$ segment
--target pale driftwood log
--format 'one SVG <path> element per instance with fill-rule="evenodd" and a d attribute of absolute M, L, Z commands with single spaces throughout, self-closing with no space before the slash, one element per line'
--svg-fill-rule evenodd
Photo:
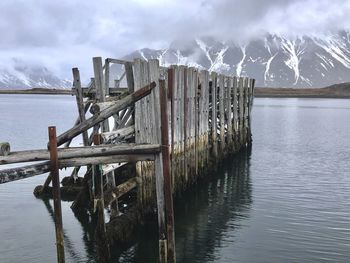
<path fill-rule="evenodd" d="M 125 137 L 134 133 L 135 131 L 135 126 L 133 125 L 128 127 L 123 128 L 110 132 L 101 133 L 101 135 L 103 143 L 107 143 L 108 142 L 117 140 Z"/>
<path fill-rule="evenodd" d="M 3 142 L 5 143 L 0 143 L 0 156 L 7 156 L 10 152 L 10 144 L 7 142 Z"/>
<path fill-rule="evenodd" d="M 81 133 L 112 116 L 117 112 L 131 105 L 137 101 L 151 93 L 152 89 L 157 85 L 153 82 L 148 85 L 138 90 L 124 98 L 116 102 L 114 106 L 110 107 L 96 115 L 90 118 L 60 135 L 57 139 L 58 146 L 75 137 Z"/>
<path fill-rule="evenodd" d="M 94 146 L 78 147 L 64 148 L 58 149 L 58 157 L 60 160 L 65 159 L 81 157 L 93 157 L 114 155 L 139 154 L 152 154 L 160 152 L 160 144 L 120 144 L 118 145 L 104 145 Z M 49 160 L 49 150 L 33 150 L 29 151 L 13 152 L 6 156 L 0 156 L 0 164 L 6 164 L 38 161 Z"/>

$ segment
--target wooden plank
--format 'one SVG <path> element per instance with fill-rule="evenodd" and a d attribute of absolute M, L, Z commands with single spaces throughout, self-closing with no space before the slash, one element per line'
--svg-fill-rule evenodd
<path fill-rule="evenodd" d="M 191 162 L 191 160 L 189 160 L 190 156 L 191 153 L 189 149 L 190 145 L 189 138 L 189 128 L 190 124 L 189 115 L 189 96 L 190 96 L 189 92 L 189 88 L 188 88 L 190 80 L 189 69 L 185 67 L 180 66 L 180 71 L 184 70 L 182 82 L 180 82 L 180 86 L 183 82 L 183 92 L 184 108 L 183 113 L 184 111 L 183 120 L 183 131 L 184 147 L 182 155 L 183 153 L 184 177 L 184 181 L 186 184 L 188 183 L 189 165 Z"/>
<path fill-rule="evenodd" d="M 105 120 L 110 117 L 117 112 L 129 106 L 151 93 L 152 89 L 157 85 L 153 82 L 143 88 L 138 90 L 124 98 L 116 102 L 114 106 L 108 108 L 104 111 L 100 112 L 101 113 L 90 118 L 60 135 L 57 139 L 58 143 L 58 146 L 75 137 L 79 134 L 87 130 L 100 122 Z"/>
<path fill-rule="evenodd" d="M 227 89 L 226 98 L 227 98 L 226 102 L 227 116 L 227 142 L 230 150 L 231 152 L 233 148 L 232 144 L 233 140 L 233 122 L 232 109 L 233 89 L 233 81 L 232 77 L 229 77 L 228 80 L 227 85 Z"/>
<path fill-rule="evenodd" d="M 118 129 L 111 132 L 101 133 L 101 135 L 103 143 L 109 143 L 119 141 L 127 136 L 128 136 L 135 133 L 135 127 L 136 126 L 132 125 L 131 126 Z"/>
<path fill-rule="evenodd" d="M 237 93 L 238 85 L 238 81 L 236 77 L 233 77 L 233 132 L 234 140 L 233 138 L 234 147 L 235 147 L 234 151 L 237 151 L 238 147 L 238 108 L 238 100 Z"/>
<path fill-rule="evenodd" d="M 126 75 L 128 89 L 130 93 L 134 92 L 134 81 L 133 70 L 133 66 L 132 62 L 127 62 L 124 64 Z"/>
<path fill-rule="evenodd" d="M 245 78 L 241 77 L 239 79 L 239 104 L 238 108 L 239 116 L 239 136 L 240 148 L 243 144 L 244 136 L 244 125 L 243 127 L 244 121 L 244 83 L 244 79 Z"/>
<path fill-rule="evenodd" d="M 243 138 L 244 136 L 243 142 L 245 146 L 247 142 L 248 120 L 248 97 L 249 81 L 247 77 L 245 77 L 244 80 L 244 104 L 243 106 L 244 110 L 243 114 L 244 118 L 244 124 L 243 122 L 244 129 L 244 133 Z"/>
<path fill-rule="evenodd" d="M 175 148 L 174 150 L 175 144 L 175 137 L 174 139 L 175 133 L 175 114 L 174 110 L 175 104 L 174 92 L 175 86 L 175 71 L 173 67 L 168 68 L 168 98 L 170 102 L 170 109 L 169 113 L 170 125 L 170 146 L 171 166 L 171 174 L 173 190 L 174 192 L 175 179 L 175 175 L 176 171 L 175 169 L 176 165 L 175 160 Z"/>
<path fill-rule="evenodd" d="M 174 220 L 173 204 L 172 193 L 172 186 L 170 170 L 170 162 L 169 141 L 168 114 L 168 110 L 167 108 L 168 104 L 165 87 L 165 81 L 160 81 L 160 108 L 161 126 L 160 126 L 162 150 L 160 157 L 162 162 L 162 171 L 164 187 L 164 198 L 167 232 L 166 230 L 167 244 L 167 262 L 172 263 L 176 262 L 175 249 Z"/>
<path fill-rule="evenodd" d="M 117 163 L 128 162 L 149 161 L 154 161 L 155 159 L 155 155 L 153 154 L 129 154 L 127 155 L 118 155 L 104 156 L 92 157 L 78 158 L 64 159 L 60 160 L 60 169 L 70 167 L 80 166 L 91 165 L 108 164 Z"/>
<path fill-rule="evenodd" d="M 220 153 L 223 154 L 224 154 L 226 150 L 225 145 L 226 147 L 225 138 L 225 85 L 224 80 L 225 80 L 224 76 L 220 74 L 218 78 L 219 78 L 219 101 L 218 99 L 219 105 L 219 113 L 220 133 Z"/>
<path fill-rule="evenodd" d="M 105 95 L 108 96 L 109 94 L 109 90 L 110 74 L 110 64 L 108 60 L 109 59 L 105 59 L 104 70 L 105 70 L 104 79 L 104 83 Z"/>
<path fill-rule="evenodd" d="M 132 64 L 133 62 L 125 60 L 110 58 L 108 58 L 108 62 L 116 64 L 120 64 L 124 65 L 128 62 Z"/>
<path fill-rule="evenodd" d="M 81 157 L 93 157 L 113 155 L 138 154 L 151 154 L 155 153 L 160 152 L 160 144 L 119 144 L 115 145 L 110 145 L 90 146 L 82 147 L 78 147 L 64 148 L 58 149 L 58 157 L 60 160 L 65 159 Z M 30 162 L 48 160 L 50 160 L 49 151 L 43 148 L 42 150 L 35 150 L 15 152 L 10 153 L 8 156 L 0 156 L 0 164 L 8 164 L 26 162 Z"/>
<path fill-rule="evenodd" d="M 204 85 L 205 77 L 205 72 L 201 71 L 198 76 L 199 79 L 198 84 L 198 91 L 197 95 L 198 105 L 198 119 L 197 124 L 198 128 L 197 137 L 198 142 L 197 143 L 198 167 L 198 173 L 203 172 L 204 164 L 204 135 L 205 119 L 204 121 L 205 115 L 205 90 L 204 92 L 205 84 Z"/>
<path fill-rule="evenodd" d="M 109 87 L 109 95 L 111 96 L 115 96 L 120 95 L 126 92 L 128 92 L 128 87 L 119 87 L 117 88 L 113 87 Z M 95 96 L 96 92 L 95 86 L 93 83 L 93 89 L 91 88 L 86 87 L 82 87 L 82 92 L 84 97 Z M 72 93 L 76 93 L 76 91 L 74 87 L 72 90 Z"/>
<path fill-rule="evenodd" d="M 194 69 L 193 82 L 193 89 L 192 93 L 193 99 L 193 113 L 194 117 L 192 118 L 193 122 L 192 126 L 193 128 L 193 141 L 194 145 L 193 149 L 194 153 L 194 163 L 195 165 L 194 170 L 195 180 L 198 175 L 198 168 L 199 157 L 198 153 L 199 133 L 199 126 L 198 122 L 199 118 L 199 111 L 198 98 L 199 100 L 198 94 L 199 90 L 198 89 L 199 84 L 198 79 L 199 78 L 197 69 Z"/>
<path fill-rule="evenodd" d="M 211 128 L 212 146 L 212 151 L 214 159 L 216 159 L 218 155 L 217 136 L 217 74 L 214 72 L 212 72 L 211 75 L 212 84 L 211 85 L 211 99 L 212 105 L 211 124 Z"/>
<path fill-rule="evenodd" d="M 106 90 L 104 80 L 102 65 L 102 58 L 100 57 L 94 57 L 93 60 L 94 75 L 95 79 L 96 97 L 97 102 L 105 102 L 106 98 Z M 109 131 L 109 125 L 108 120 L 104 120 L 101 124 L 102 130 L 102 132 L 106 132 Z"/>
<path fill-rule="evenodd" d="M 79 117 L 79 121 L 80 123 L 86 120 L 85 116 L 85 112 L 86 112 L 84 107 L 83 96 L 81 87 L 80 74 L 78 68 L 74 68 L 72 69 L 73 77 L 73 86 L 75 87 L 76 91 L 76 100 L 78 109 Z M 84 147 L 85 146 L 87 146 L 89 142 L 88 133 L 89 132 L 85 131 L 82 134 Z"/>
<path fill-rule="evenodd" d="M 209 94 L 210 96 L 209 89 L 209 72 L 207 71 L 201 71 L 201 85 L 202 107 L 202 119 L 201 123 L 202 127 L 202 137 L 203 143 L 202 141 L 203 161 L 202 168 L 204 168 L 208 163 L 209 159 L 209 132 L 210 134 L 209 125 Z"/>

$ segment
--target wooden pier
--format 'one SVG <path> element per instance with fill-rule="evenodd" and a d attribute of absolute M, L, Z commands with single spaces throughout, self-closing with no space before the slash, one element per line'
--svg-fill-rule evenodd
<path fill-rule="evenodd" d="M 64 262 L 64 250 L 60 204 L 66 182 L 76 190 L 72 210 L 91 210 L 97 219 L 96 238 L 99 242 L 100 262 L 107 261 L 111 245 L 117 244 L 127 238 L 142 221 L 156 209 L 159 229 L 159 262 L 176 262 L 174 227 L 173 196 L 183 191 L 220 164 L 225 156 L 239 151 L 252 143 L 251 128 L 251 111 L 253 103 L 254 79 L 228 76 L 184 66 L 161 67 L 158 60 L 145 61 L 137 59 L 132 62 L 108 58 L 102 64 L 102 58 L 96 56 L 93 60 L 94 75 L 87 87 L 82 87 L 79 69 L 73 68 L 73 92 L 76 97 L 78 117 L 73 127 L 56 137 L 54 126 L 49 128 L 49 142 L 46 149 L 27 151 L 11 152 L 9 143 L 0 143 L 0 165 L 27 162 L 36 162 L 30 165 L 0 170 L 0 183 L 5 183 L 49 172 L 46 181 L 34 190 L 37 196 L 53 192 L 57 243 L 58 262 Z M 71 176 L 60 183 L 58 170 L 66 167 L 74 167 Z M 120 205 L 126 196 L 134 197 L 129 209 L 121 211 Z M 70 147 L 72 140 L 78 136 L 82 136 L 83 147 Z M 115 80 L 111 78 L 114 65 L 118 65 L 123 70 Z M 110 220 L 106 223 L 105 208 L 110 212 Z M 80 175 L 81 166 L 87 166 L 86 172 Z"/>

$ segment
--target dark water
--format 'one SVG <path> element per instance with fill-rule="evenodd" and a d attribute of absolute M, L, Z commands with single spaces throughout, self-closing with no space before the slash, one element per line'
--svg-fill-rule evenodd
<path fill-rule="evenodd" d="M 251 152 L 245 151 L 238 156 L 229 158 L 211 178 L 202 182 L 175 201 L 175 210 L 177 262 L 350 262 L 350 100 L 318 99 L 255 99 L 253 114 L 253 145 Z M 34 186 L 43 182 L 45 175 L 0 186 L 0 262 L 55 262 L 55 242 L 51 203 L 36 199 L 31 195 Z M 74 98 L 63 96 L 2 96 L 0 98 L 0 141 L 11 141 L 15 149 L 43 148 L 47 140 L 47 125 L 56 124 L 60 132 L 71 126 L 76 116 Z M 71 211 L 68 202 L 63 202 L 63 213 L 67 262 L 95 262 L 95 252 L 92 233 L 82 217 L 75 217 Z M 112 262 L 157 262 L 157 229 L 155 225 L 148 225 L 140 231 L 136 244 L 122 252 L 117 248 L 113 248 L 114 254 Z"/>

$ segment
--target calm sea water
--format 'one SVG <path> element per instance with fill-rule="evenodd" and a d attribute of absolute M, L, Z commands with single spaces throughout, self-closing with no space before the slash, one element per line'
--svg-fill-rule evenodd
<path fill-rule="evenodd" d="M 253 148 L 237 156 L 229 158 L 217 172 L 175 201 L 176 245 L 178 262 L 349 262 L 350 255 L 350 100 L 318 99 L 255 99 L 253 113 Z M 32 194 L 33 188 L 45 180 L 45 175 L 0 186 L 0 262 L 55 262 L 55 238 L 51 202 L 36 199 Z M 72 126 L 77 115 L 74 98 L 67 96 L 0 95 L 0 141 L 10 141 L 14 150 L 46 147 L 48 125 L 56 125 L 59 133 Z M 95 262 L 95 253 L 92 231 L 81 216 L 75 216 L 69 208 L 70 202 L 63 202 L 63 219 L 67 262 Z M 114 254 L 111 262 L 157 262 L 157 225 L 149 225 L 140 232 L 134 245 L 123 251 L 113 247 Z"/>

